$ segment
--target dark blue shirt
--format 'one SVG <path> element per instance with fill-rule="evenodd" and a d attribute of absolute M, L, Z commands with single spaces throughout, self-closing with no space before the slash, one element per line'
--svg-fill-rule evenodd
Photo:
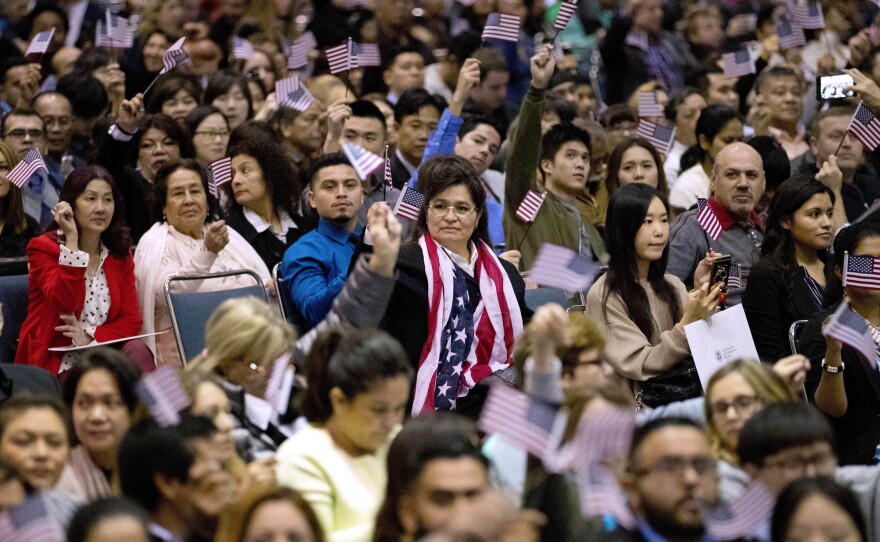
<path fill-rule="evenodd" d="M 307 323 L 309 329 L 324 319 L 331 309 L 333 300 L 341 292 L 346 280 L 350 262 L 363 231 L 363 226 L 358 225 L 353 232 L 321 218 L 316 229 L 303 236 L 285 252 L 281 265 L 280 274 L 290 290 L 290 298 L 294 306 Z"/>

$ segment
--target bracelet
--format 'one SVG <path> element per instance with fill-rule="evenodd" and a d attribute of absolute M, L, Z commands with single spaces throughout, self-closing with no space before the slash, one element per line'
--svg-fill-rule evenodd
<path fill-rule="evenodd" d="M 845 368 L 845 365 L 842 361 L 840 366 L 831 366 L 827 365 L 826 360 L 823 358 L 821 362 L 821 367 L 824 372 L 831 374 L 838 374 L 843 372 Z"/>
<path fill-rule="evenodd" d="M 120 124 L 117 122 L 116 124 L 115 122 L 116 129 L 120 131 L 123 134 L 127 136 L 132 137 L 137 133 L 137 129 L 133 132 L 129 132 L 122 128 Z"/>

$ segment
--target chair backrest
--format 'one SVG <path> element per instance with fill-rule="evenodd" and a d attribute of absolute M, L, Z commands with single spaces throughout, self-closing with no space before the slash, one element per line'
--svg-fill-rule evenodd
<path fill-rule="evenodd" d="M 180 356 L 184 364 L 201 352 L 205 343 L 205 327 L 209 317 L 220 304 L 229 299 L 252 296 L 269 303 L 261 278 L 254 272 L 247 269 L 202 275 L 172 276 L 165 280 L 164 291 Z M 172 292 L 174 283 L 189 281 L 210 281 L 233 276 L 250 276 L 256 283 L 252 286 L 212 291 L 182 292 Z"/>
<path fill-rule="evenodd" d="M 280 267 L 281 263 L 274 265 L 272 272 L 272 276 L 276 289 L 277 294 L 276 299 L 283 318 L 292 324 L 293 316 L 293 308 L 289 290 L 287 284 L 280 275 Z"/>
<path fill-rule="evenodd" d="M 558 288 L 544 287 L 540 287 L 530 290 L 526 290 L 524 297 L 527 306 L 534 311 L 539 307 L 548 303 L 556 303 L 560 305 L 564 308 L 568 308 L 571 304 L 571 300 L 566 292 Z"/>
<path fill-rule="evenodd" d="M 22 275 L 0 276 L 0 305 L 2 305 L 2 332 L 0 332 L 0 362 L 14 362 L 18 339 L 21 327 L 27 315 L 28 303 L 28 274 Z"/>
<path fill-rule="evenodd" d="M 803 327 L 809 320 L 795 320 L 789 328 L 788 336 L 790 348 L 792 354 L 798 354 L 797 347 L 797 343 L 798 339 Z"/>

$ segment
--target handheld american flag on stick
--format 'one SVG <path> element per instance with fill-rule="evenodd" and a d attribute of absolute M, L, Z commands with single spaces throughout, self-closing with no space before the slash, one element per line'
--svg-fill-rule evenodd
<path fill-rule="evenodd" d="M 640 118 L 639 124 L 636 130 L 637 135 L 650 141 L 657 151 L 663 155 L 667 155 L 675 139 L 676 129 L 653 123 Z"/>
<path fill-rule="evenodd" d="M 816 2 L 810 2 L 804 6 L 797 4 L 797 0 L 787 0 L 786 3 L 791 21 L 804 29 L 821 29 L 825 28 L 825 22 L 822 7 Z"/>
<path fill-rule="evenodd" d="M 50 514 L 43 495 L 38 493 L 27 497 L 22 503 L 8 508 L 0 517 L 0 541 L 17 541 L 30 540 L 44 542 L 63 542 L 66 537 L 60 524 Z"/>
<path fill-rule="evenodd" d="M 551 404 L 535 399 L 505 383 L 501 383 L 492 386 L 478 422 L 479 429 L 487 433 L 497 433 L 510 443 L 540 458 L 544 457 L 553 427 L 559 415 L 559 409 Z"/>
<path fill-rule="evenodd" d="M 220 186 L 232 180 L 231 157 L 224 157 L 209 164 L 206 169 L 208 182 L 209 191 L 215 199 L 219 199 Z"/>
<path fill-rule="evenodd" d="M 537 192 L 533 190 L 529 190 L 515 213 L 516 217 L 525 222 L 533 222 L 543 203 L 546 196 L 546 194 Z"/>
<path fill-rule="evenodd" d="M 163 67 L 159 74 L 166 73 L 181 64 L 185 59 L 189 58 L 188 53 L 182 48 L 186 38 L 182 37 L 170 47 L 166 51 L 163 55 Z"/>
<path fill-rule="evenodd" d="M 25 53 L 25 58 L 31 62 L 37 62 L 48 49 L 55 31 L 54 26 L 52 29 L 41 32 L 34 36 L 29 45 Z"/>
<path fill-rule="evenodd" d="M 851 347 L 863 356 L 870 364 L 873 369 L 877 370 L 877 346 L 874 342 L 868 325 L 864 318 L 853 310 L 847 302 L 843 301 L 822 329 L 823 335 L 834 338 Z"/>
<path fill-rule="evenodd" d="M 113 13 L 108 9 L 105 13 L 105 21 L 96 21 L 96 38 L 95 45 L 99 47 L 106 47 L 127 48 L 132 47 L 133 43 L 136 26 L 118 15 Z"/>
<path fill-rule="evenodd" d="M 347 142 L 342 142 L 342 149 L 344 153 L 362 181 L 367 179 L 371 174 L 383 164 L 383 159 L 358 145 Z"/>
<path fill-rule="evenodd" d="M 179 374 L 174 367 L 168 365 L 157 368 L 154 372 L 144 375 L 138 383 L 135 389 L 138 396 L 144 403 L 155 420 L 160 426 L 165 427 L 176 425 L 180 422 L 180 412 L 189 406 L 190 400 L 180 380 Z"/>
<path fill-rule="evenodd" d="M 638 117 L 663 117 L 663 106 L 658 102 L 657 92 L 639 92 L 637 97 L 638 103 Z"/>
<path fill-rule="evenodd" d="M 571 19 L 577 8 L 577 1 L 562 0 L 561 4 L 554 23 L 554 29 L 558 32 L 563 31 Z"/>
<path fill-rule="evenodd" d="M 347 41 L 339 45 L 326 49 L 325 52 L 329 66 L 330 72 L 335 75 L 342 72 L 346 72 L 358 68 L 357 58 L 354 54 L 352 41 L 350 37 Z"/>
<path fill-rule="evenodd" d="M 396 216 L 408 219 L 414 221 L 418 219 L 421 208 L 425 205 L 424 196 L 417 191 L 404 185 L 400 195 L 395 205 L 393 212 Z"/>
<path fill-rule="evenodd" d="M 723 73 L 726 78 L 736 78 L 755 73 L 756 69 L 755 64 L 747 50 L 738 50 L 740 51 L 722 54 Z"/>
<path fill-rule="evenodd" d="M 727 506 L 709 512 L 704 519 L 707 533 L 718 540 L 733 540 L 750 536 L 769 523 L 775 498 L 761 481 L 757 480 L 748 485 L 743 493 Z"/>
<path fill-rule="evenodd" d="M 49 172 L 38 149 L 31 149 L 25 153 L 22 159 L 7 175 L 7 179 L 17 187 L 22 188 L 30 179 L 34 174 L 41 170 Z"/>
<path fill-rule="evenodd" d="M 279 107 L 287 107 L 301 111 L 305 111 L 311 106 L 314 101 L 313 95 L 308 90 L 302 83 L 299 76 L 296 75 L 277 81 L 275 86 L 276 98 Z"/>
<path fill-rule="evenodd" d="M 305 67 L 308 63 L 309 55 L 317 46 L 317 41 L 310 30 L 291 42 L 287 42 L 286 52 L 288 59 L 288 69 L 295 70 Z"/>
<path fill-rule="evenodd" d="M 287 351 L 274 361 L 269 379 L 266 386 L 265 395 L 266 400 L 271 403 L 278 413 L 282 414 L 287 413 L 293 379 L 292 368 L 290 362 L 291 356 Z"/>
<path fill-rule="evenodd" d="M 368 44 L 354 43 L 353 48 L 358 67 L 376 67 L 381 66 L 381 59 L 379 47 L 375 44 Z"/>
<path fill-rule="evenodd" d="M 391 161 L 389 153 L 389 145 L 385 144 L 384 173 L 384 181 L 386 187 L 392 187 L 393 185 L 391 166 Z"/>
<path fill-rule="evenodd" d="M 717 217 L 709 204 L 707 199 L 703 198 L 697 198 L 698 208 L 697 221 L 713 241 L 717 240 L 722 233 L 723 229 Z"/>
<path fill-rule="evenodd" d="M 850 255 L 845 252 L 842 281 L 844 286 L 853 286 L 876 290 L 880 290 L 880 259 L 874 258 L 870 256 L 864 256 Z"/>
<path fill-rule="evenodd" d="M 781 49 L 785 50 L 797 47 L 804 46 L 806 42 L 805 36 L 802 28 L 787 18 L 780 17 L 776 25 L 777 34 L 779 38 L 779 44 Z"/>
<path fill-rule="evenodd" d="M 600 266 L 589 258 L 578 254 L 570 249 L 544 242 L 539 249 L 534 262 L 530 270 L 530 278 L 540 285 L 557 288 L 567 292 L 584 291 L 591 285 Z"/>
<path fill-rule="evenodd" d="M 254 45 L 248 40 L 237 36 L 233 38 L 233 60 L 247 60 L 253 57 L 254 53 Z"/>
<path fill-rule="evenodd" d="M 731 289 L 734 288 L 742 288 L 741 272 L 741 268 L 740 264 L 732 264 L 728 274 L 727 287 Z"/>
<path fill-rule="evenodd" d="M 493 13 L 488 16 L 481 38 L 483 42 L 489 39 L 497 39 L 506 41 L 517 42 L 519 37 L 519 32 L 521 21 L 520 16 L 498 13 Z"/>
<path fill-rule="evenodd" d="M 872 111 L 860 103 L 852 118 L 848 128 L 856 137 L 860 141 L 871 151 L 880 146 L 880 122 Z"/>

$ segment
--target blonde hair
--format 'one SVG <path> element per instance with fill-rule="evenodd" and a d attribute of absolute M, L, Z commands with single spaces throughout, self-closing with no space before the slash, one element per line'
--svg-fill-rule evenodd
<path fill-rule="evenodd" d="M 185 370 L 208 372 L 223 376 L 231 366 L 243 362 L 253 363 L 261 367 L 266 367 L 286 351 L 294 351 L 296 334 L 293 328 L 272 310 L 268 304 L 254 297 L 245 297 L 228 300 L 222 303 L 209 318 L 205 328 L 205 350 L 191 361 Z"/>
<path fill-rule="evenodd" d="M 714 386 L 722 379 L 732 374 L 739 374 L 753 390 L 757 398 L 764 406 L 779 402 L 793 402 L 795 398 L 783 378 L 773 371 L 769 366 L 753 360 L 739 359 L 724 366 L 714 373 L 707 384 L 704 395 L 704 409 L 711 452 L 714 457 L 721 459 L 733 465 L 739 465 L 739 460 L 736 451 L 723 442 L 714 421 L 711 405 L 711 399 Z"/>

